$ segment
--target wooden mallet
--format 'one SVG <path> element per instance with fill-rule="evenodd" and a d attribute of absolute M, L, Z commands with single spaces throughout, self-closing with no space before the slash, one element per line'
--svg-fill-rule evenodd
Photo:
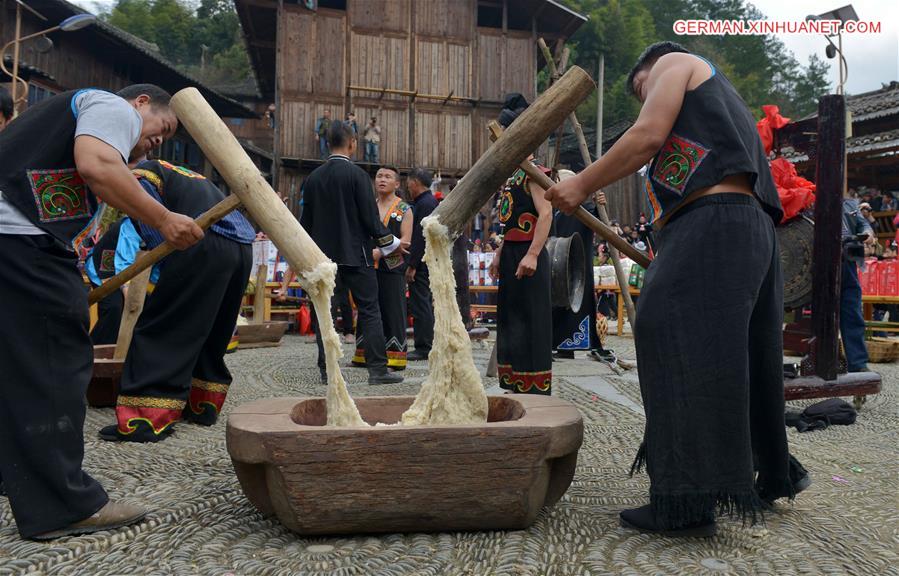
<path fill-rule="evenodd" d="M 176 249 L 169 244 L 164 242 L 149 252 L 142 252 L 131 265 L 120 273 L 108 279 L 100 286 L 90 291 L 88 297 L 89 306 L 101 300 L 134 278 L 143 271 L 157 263 Z M 233 195 L 227 197 L 198 217 L 195 221 L 204 231 L 241 205 L 240 199 Z"/>
<path fill-rule="evenodd" d="M 647 268 L 652 260 L 643 252 L 634 247 L 594 216 L 580 205 L 574 215 L 577 219 L 590 228 L 601 237 L 606 240 L 621 252 L 626 255 L 643 268 Z M 546 191 L 556 183 L 530 162 L 526 160 L 518 166 L 535 182 Z M 495 120 L 487 124 L 491 139 L 496 141 L 503 133 L 503 129 Z"/>
<path fill-rule="evenodd" d="M 451 237 L 456 237 L 461 233 L 480 208 L 487 202 L 524 159 L 536 149 L 595 88 L 594 82 L 583 69 L 573 65 L 562 77 L 543 93 L 518 117 L 501 138 L 482 155 L 433 213 L 448 229 Z"/>

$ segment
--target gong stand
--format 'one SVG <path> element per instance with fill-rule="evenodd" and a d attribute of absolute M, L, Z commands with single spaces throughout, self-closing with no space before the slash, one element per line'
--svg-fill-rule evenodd
<path fill-rule="evenodd" d="M 842 252 L 842 202 L 845 180 L 846 104 L 843 95 L 827 95 L 820 99 L 817 123 L 817 142 L 812 142 L 813 133 L 803 130 L 804 124 L 788 125 L 776 133 L 779 147 L 788 145 L 805 152 L 816 161 L 816 200 L 814 214 L 814 238 L 812 262 L 812 313 L 810 321 L 811 331 L 808 340 L 808 353 L 802 362 L 801 376 L 785 379 L 785 398 L 789 400 L 841 396 L 854 396 L 858 407 L 866 395 L 881 391 L 881 376 L 875 372 L 852 373 L 840 373 L 839 334 L 840 279 Z M 787 326 L 795 333 L 797 325 Z"/>

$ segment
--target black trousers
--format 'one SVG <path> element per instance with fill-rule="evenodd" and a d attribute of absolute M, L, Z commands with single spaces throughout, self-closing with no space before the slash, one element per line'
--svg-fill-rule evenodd
<path fill-rule="evenodd" d="M 413 318 L 414 339 L 415 349 L 426 352 L 430 351 L 433 343 L 435 322 L 430 284 L 428 267 L 423 263 L 417 267 L 414 281 L 409 286 L 409 311 Z"/>
<path fill-rule="evenodd" d="M 651 480 L 650 499 L 654 513 L 665 526 L 675 527 L 704 520 L 717 505 L 741 515 L 752 516 L 763 507 L 757 492 L 778 496 L 792 495 L 788 477 L 789 457 L 784 419 L 783 356 L 782 348 L 783 288 L 778 247 L 773 222 L 750 195 L 721 194 L 701 198 L 684 208 L 657 234 L 658 254 L 647 271 L 637 313 L 635 335 L 640 384 L 646 415 L 646 433 L 635 467 L 644 462 Z"/>
<path fill-rule="evenodd" d="M 551 394 L 552 376 L 552 314 L 550 288 L 551 275 L 549 254 L 545 248 L 539 253 L 535 275 L 516 279 L 515 273 L 521 260 L 530 248 L 530 242 L 518 242 L 508 241 L 503 244 L 499 265 L 500 281 L 497 296 L 497 364 L 500 387 L 518 393 Z"/>
<path fill-rule="evenodd" d="M 94 345 L 99 345 L 116 344 L 124 306 L 124 294 L 119 288 L 97 303 L 98 320 L 89 334 Z"/>
<path fill-rule="evenodd" d="M 127 433 L 130 421 L 137 419 L 149 420 L 157 434 L 179 419 L 188 399 L 197 412 L 195 401 L 209 403 L 219 412 L 232 379 L 224 361 L 224 355 L 233 333 L 252 263 L 252 247 L 237 243 L 209 231 L 204 239 L 187 250 L 173 253 L 163 262 L 159 280 L 136 325 L 124 367 L 116 413 L 120 432 Z"/>
<path fill-rule="evenodd" d="M 92 346 L 88 331 L 88 310 L 86 292 L 76 265 L 76 257 L 49 236 L 0 235 L 0 267 L 3 271 L 0 293 L 3 311 L 0 315 L 0 471 L 19 532 L 25 538 L 66 526 L 90 516 L 106 504 L 108 498 L 102 486 L 82 470 L 84 449 L 83 428 L 86 410 L 85 393 L 92 374 Z"/>
<path fill-rule="evenodd" d="M 339 317 L 341 321 L 340 333 L 345 335 L 354 333 L 354 326 L 352 306 L 349 297 L 349 291 L 343 283 L 338 277 L 335 288 L 334 296 L 332 300 L 332 316 L 335 320 Z"/>
<path fill-rule="evenodd" d="M 378 269 L 376 274 L 378 285 L 378 301 L 383 330 L 388 367 L 398 370 L 404 370 L 407 365 L 406 327 L 406 301 L 405 294 L 406 284 L 403 272 L 384 272 Z M 360 328 L 361 324 L 357 328 L 355 341 L 356 347 L 352 362 L 355 366 L 367 366 L 365 351 L 366 339 Z"/>
<path fill-rule="evenodd" d="M 370 267 L 344 266 L 340 265 L 337 271 L 337 278 L 352 294 L 358 311 L 357 328 L 365 343 L 364 351 L 367 366 L 371 373 L 383 373 L 387 370 L 386 366 L 387 362 L 385 339 L 378 299 L 378 285 L 375 268 Z M 325 368 L 325 355 L 321 336 L 321 332 L 318 328 L 317 318 L 315 315 L 316 341 L 318 349 L 318 368 Z"/>

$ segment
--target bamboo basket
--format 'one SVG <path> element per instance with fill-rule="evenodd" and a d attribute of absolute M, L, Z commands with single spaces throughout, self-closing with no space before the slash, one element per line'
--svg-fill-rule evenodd
<path fill-rule="evenodd" d="M 869 356 L 869 361 L 873 363 L 890 363 L 899 359 L 899 339 L 895 339 L 878 337 L 873 337 L 866 342 Z"/>

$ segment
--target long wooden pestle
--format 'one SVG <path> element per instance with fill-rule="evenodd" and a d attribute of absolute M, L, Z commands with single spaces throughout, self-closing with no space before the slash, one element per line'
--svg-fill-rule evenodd
<path fill-rule="evenodd" d="M 581 67 L 573 66 L 561 78 L 535 100 L 515 121 L 498 141 L 486 151 L 433 213 L 448 229 L 451 237 L 460 234 L 477 212 L 490 198 L 522 161 L 537 148 L 594 89 L 595 83 Z"/>

